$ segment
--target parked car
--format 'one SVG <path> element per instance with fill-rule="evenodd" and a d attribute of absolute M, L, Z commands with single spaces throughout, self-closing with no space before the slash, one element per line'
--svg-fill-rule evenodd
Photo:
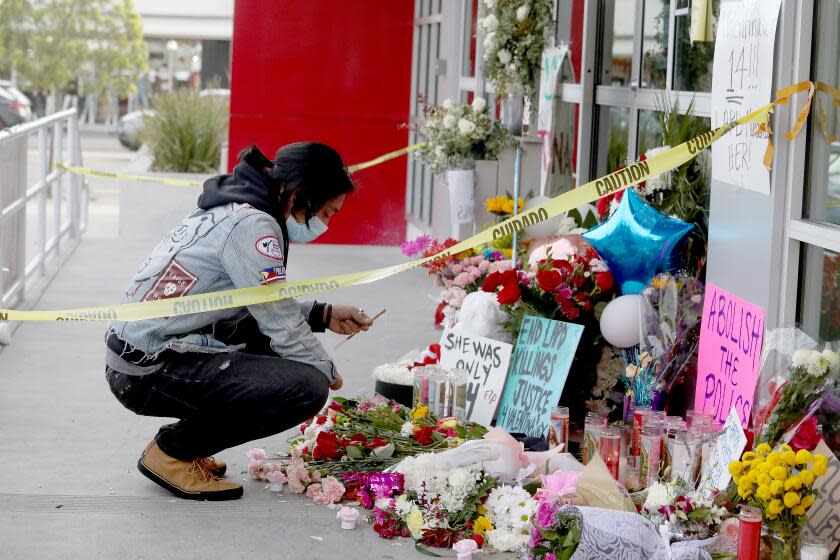
<path fill-rule="evenodd" d="M 9 127 L 30 121 L 32 117 L 32 113 L 30 100 L 10 81 L 0 80 L 0 128 Z"/>
<path fill-rule="evenodd" d="M 117 134 L 119 142 L 126 148 L 136 151 L 142 146 L 142 141 L 140 138 L 140 132 L 143 126 L 143 120 L 145 116 L 154 115 L 154 111 L 150 109 L 145 109 L 128 113 L 119 119 L 117 129 Z M 203 97 L 211 96 L 218 99 L 227 101 L 230 97 L 230 89 L 207 89 L 201 91 L 199 95 Z"/>

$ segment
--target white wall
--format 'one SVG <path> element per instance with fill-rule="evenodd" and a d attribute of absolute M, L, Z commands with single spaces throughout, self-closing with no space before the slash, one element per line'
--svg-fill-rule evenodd
<path fill-rule="evenodd" d="M 234 0 L 135 0 L 135 8 L 143 20 L 143 36 L 170 39 L 209 39 L 230 40 L 232 36 L 233 22 Z"/>

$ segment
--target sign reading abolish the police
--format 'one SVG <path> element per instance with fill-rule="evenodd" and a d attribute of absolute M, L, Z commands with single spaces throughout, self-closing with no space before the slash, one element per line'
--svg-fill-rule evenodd
<path fill-rule="evenodd" d="M 584 326 L 527 315 L 524 319 L 516 345 L 499 409 L 497 424 L 510 433 L 523 433 L 533 437 L 545 437 L 550 423 L 551 408 L 557 404 L 568 376 L 570 367 L 583 331 Z"/>

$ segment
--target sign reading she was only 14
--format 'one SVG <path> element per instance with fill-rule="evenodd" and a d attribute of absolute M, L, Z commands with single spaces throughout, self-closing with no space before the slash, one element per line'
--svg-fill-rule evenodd
<path fill-rule="evenodd" d="M 752 409 L 752 402 L 758 376 L 763 338 L 765 317 L 764 310 L 710 283 L 706 287 L 700 338 L 697 379 L 694 408 L 699 411 L 712 413 L 717 424 L 722 425 L 726 422 L 729 411 L 734 408 L 743 427 L 747 426 Z"/>

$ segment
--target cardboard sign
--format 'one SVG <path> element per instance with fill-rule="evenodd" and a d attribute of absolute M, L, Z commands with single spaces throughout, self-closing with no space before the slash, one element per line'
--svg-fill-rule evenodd
<path fill-rule="evenodd" d="M 763 342 L 765 313 L 762 309 L 710 283 L 706 287 L 700 338 L 697 379 L 694 408 L 699 411 L 712 413 L 717 424 L 723 424 L 730 409 L 735 408 L 743 426 L 746 427 L 752 410 L 752 402 L 759 370 L 761 351 Z"/>
<path fill-rule="evenodd" d="M 480 336 L 474 336 L 446 328 L 440 341 L 441 349 L 440 365 L 445 369 L 461 368 L 469 371 L 466 410 L 466 419 L 489 427 L 500 401 L 506 379 L 513 345 Z"/>
<path fill-rule="evenodd" d="M 825 455 L 829 458 L 826 474 L 818 478 L 815 482 L 813 488 L 819 492 L 812 507 L 808 511 L 809 523 L 804 532 L 812 534 L 826 541 L 830 550 L 834 550 L 840 542 L 840 461 L 833 454 L 825 441 L 821 440 L 815 449 L 813 453 Z"/>
<path fill-rule="evenodd" d="M 740 459 L 747 442 L 747 438 L 741 425 L 740 417 L 733 405 L 730 411 L 723 428 L 719 436 L 713 452 L 709 454 L 709 460 L 703 464 L 700 484 L 699 488 L 704 488 L 709 491 L 716 489 L 722 491 L 727 488 L 731 479 L 731 475 L 728 470 L 728 465 L 732 462 Z"/>
<path fill-rule="evenodd" d="M 497 424 L 510 433 L 519 432 L 534 437 L 545 437 L 549 429 L 551 408 L 557 405 L 567 378 L 571 364 L 583 331 L 583 326 L 531 316 L 525 316 L 514 351 L 510 369 L 499 409 Z"/>
<path fill-rule="evenodd" d="M 718 21 L 713 68 L 711 104 L 712 109 L 711 124 L 714 129 L 771 102 L 775 35 L 781 0 L 725 0 L 721 2 Z M 762 162 L 767 144 L 766 135 L 754 136 L 758 123 L 736 127 L 712 146 L 712 178 L 766 194 L 770 192 L 769 172 Z"/>

